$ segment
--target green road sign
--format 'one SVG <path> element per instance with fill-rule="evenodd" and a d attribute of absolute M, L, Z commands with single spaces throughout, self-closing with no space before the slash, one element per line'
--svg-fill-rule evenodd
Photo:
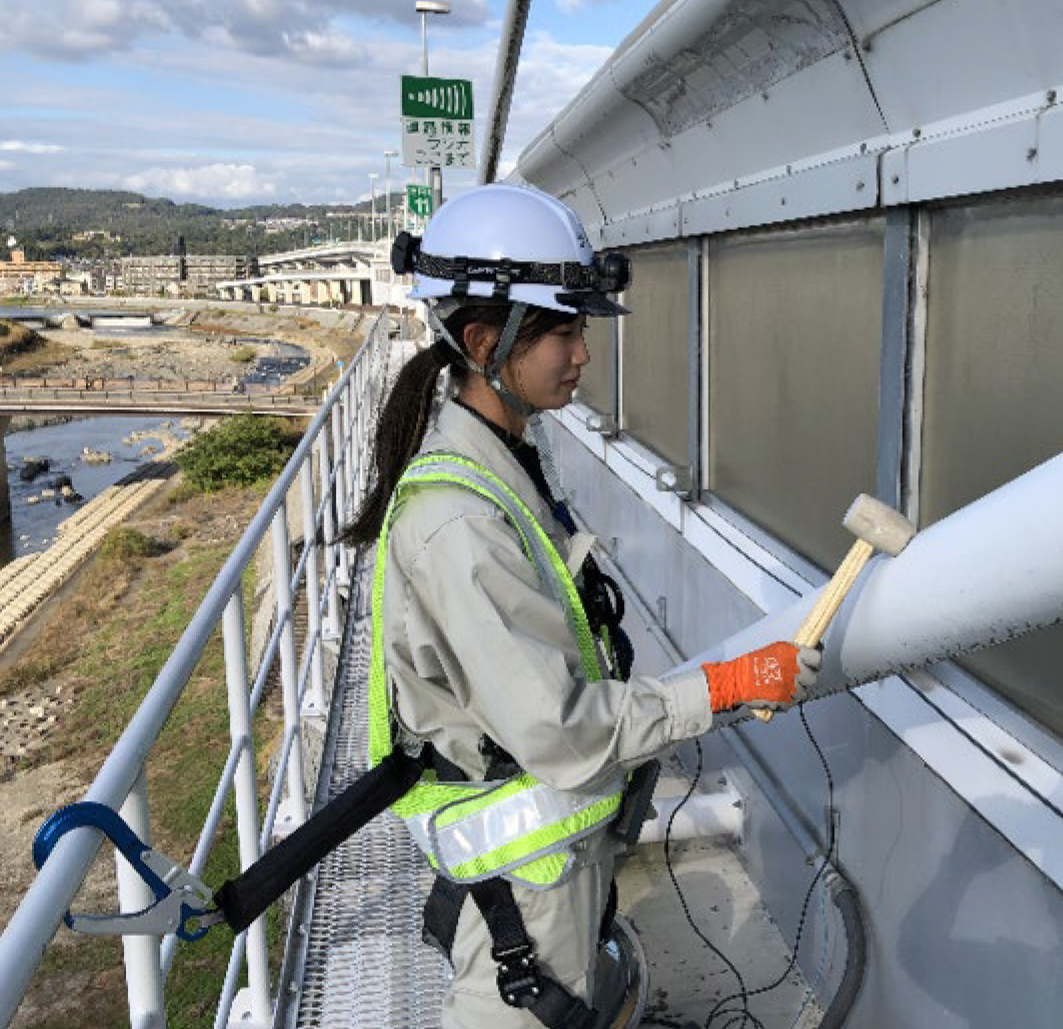
<path fill-rule="evenodd" d="M 473 95 L 471 81 L 425 77 L 402 76 L 401 108 L 403 117 L 455 119 L 471 120 L 473 116 Z"/>
<path fill-rule="evenodd" d="M 471 81 L 409 76 L 401 76 L 402 144 L 403 164 L 408 167 L 422 166 L 472 169 L 476 167 L 473 134 L 473 94 Z"/>
<path fill-rule="evenodd" d="M 412 184 L 408 184 L 406 188 L 408 206 L 411 213 L 419 217 L 430 217 L 433 211 L 432 193 L 430 186 Z"/>

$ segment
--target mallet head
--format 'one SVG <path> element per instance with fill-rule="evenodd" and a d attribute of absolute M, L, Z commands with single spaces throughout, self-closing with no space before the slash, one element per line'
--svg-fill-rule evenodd
<path fill-rule="evenodd" d="M 878 550 L 894 557 L 901 552 L 916 533 L 916 528 L 907 518 L 879 500 L 866 494 L 861 494 L 854 500 L 841 523 L 857 537 L 864 540 Z"/>

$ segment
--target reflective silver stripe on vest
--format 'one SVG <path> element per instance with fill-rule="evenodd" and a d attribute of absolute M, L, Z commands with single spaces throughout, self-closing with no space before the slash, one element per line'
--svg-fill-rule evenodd
<path fill-rule="evenodd" d="M 602 820 L 594 821 L 579 832 L 566 834 L 562 840 L 544 841 L 542 846 L 480 875 L 455 874 L 460 867 L 492 851 L 502 844 L 524 838 L 583 812 L 622 791 L 626 784 L 626 776 L 621 773 L 611 779 L 602 790 L 591 793 L 560 790 L 538 783 L 511 796 L 491 803 L 468 815 L 449 821 L 448 811 L 466 802 L 460 801 L 441 807 L 432 813 L 404 819 L 418 846 L 429 856 L 438 873 L 454 881 L 473 882 L 509 872 L 541 856 L 569 850 L 572 843 L 599 830 L 603 824 Z M 483 782 L 485 796 L 512 781 Z"/>

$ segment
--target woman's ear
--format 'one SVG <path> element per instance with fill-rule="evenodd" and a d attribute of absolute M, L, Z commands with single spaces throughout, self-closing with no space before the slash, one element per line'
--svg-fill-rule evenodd
<path fill-rule="evenodd" d="M 467 353 L 472 361 L 481 367 L 486 367 L 497 344 L 500 336 L 500 329 L 478 322 L 474 322 L 465 326 L 463 336 L 463 342 Z"/>

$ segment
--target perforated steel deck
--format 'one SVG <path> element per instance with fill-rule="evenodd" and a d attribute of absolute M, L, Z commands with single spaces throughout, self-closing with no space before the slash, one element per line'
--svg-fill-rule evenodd
<path fill-rule="evenodd" d="M 436 1029 L 447 975 L 443 960 L 420 940 L 422 902 L 432 882 L 430 871 L 400 820 L 386 812 L 344 843 L 321 863 L 313 903 L 297 1027 L 330 1029 Z M 369 590 L 372 570 L 363 564 L 357 569 L 335 686 L 334 718 L 340 719 L 329 740 L 322 775 L 328 783 L 326 799 L 335 797 L 366 769 L 368 734 L 366 714 L 370 645 Z"/>

